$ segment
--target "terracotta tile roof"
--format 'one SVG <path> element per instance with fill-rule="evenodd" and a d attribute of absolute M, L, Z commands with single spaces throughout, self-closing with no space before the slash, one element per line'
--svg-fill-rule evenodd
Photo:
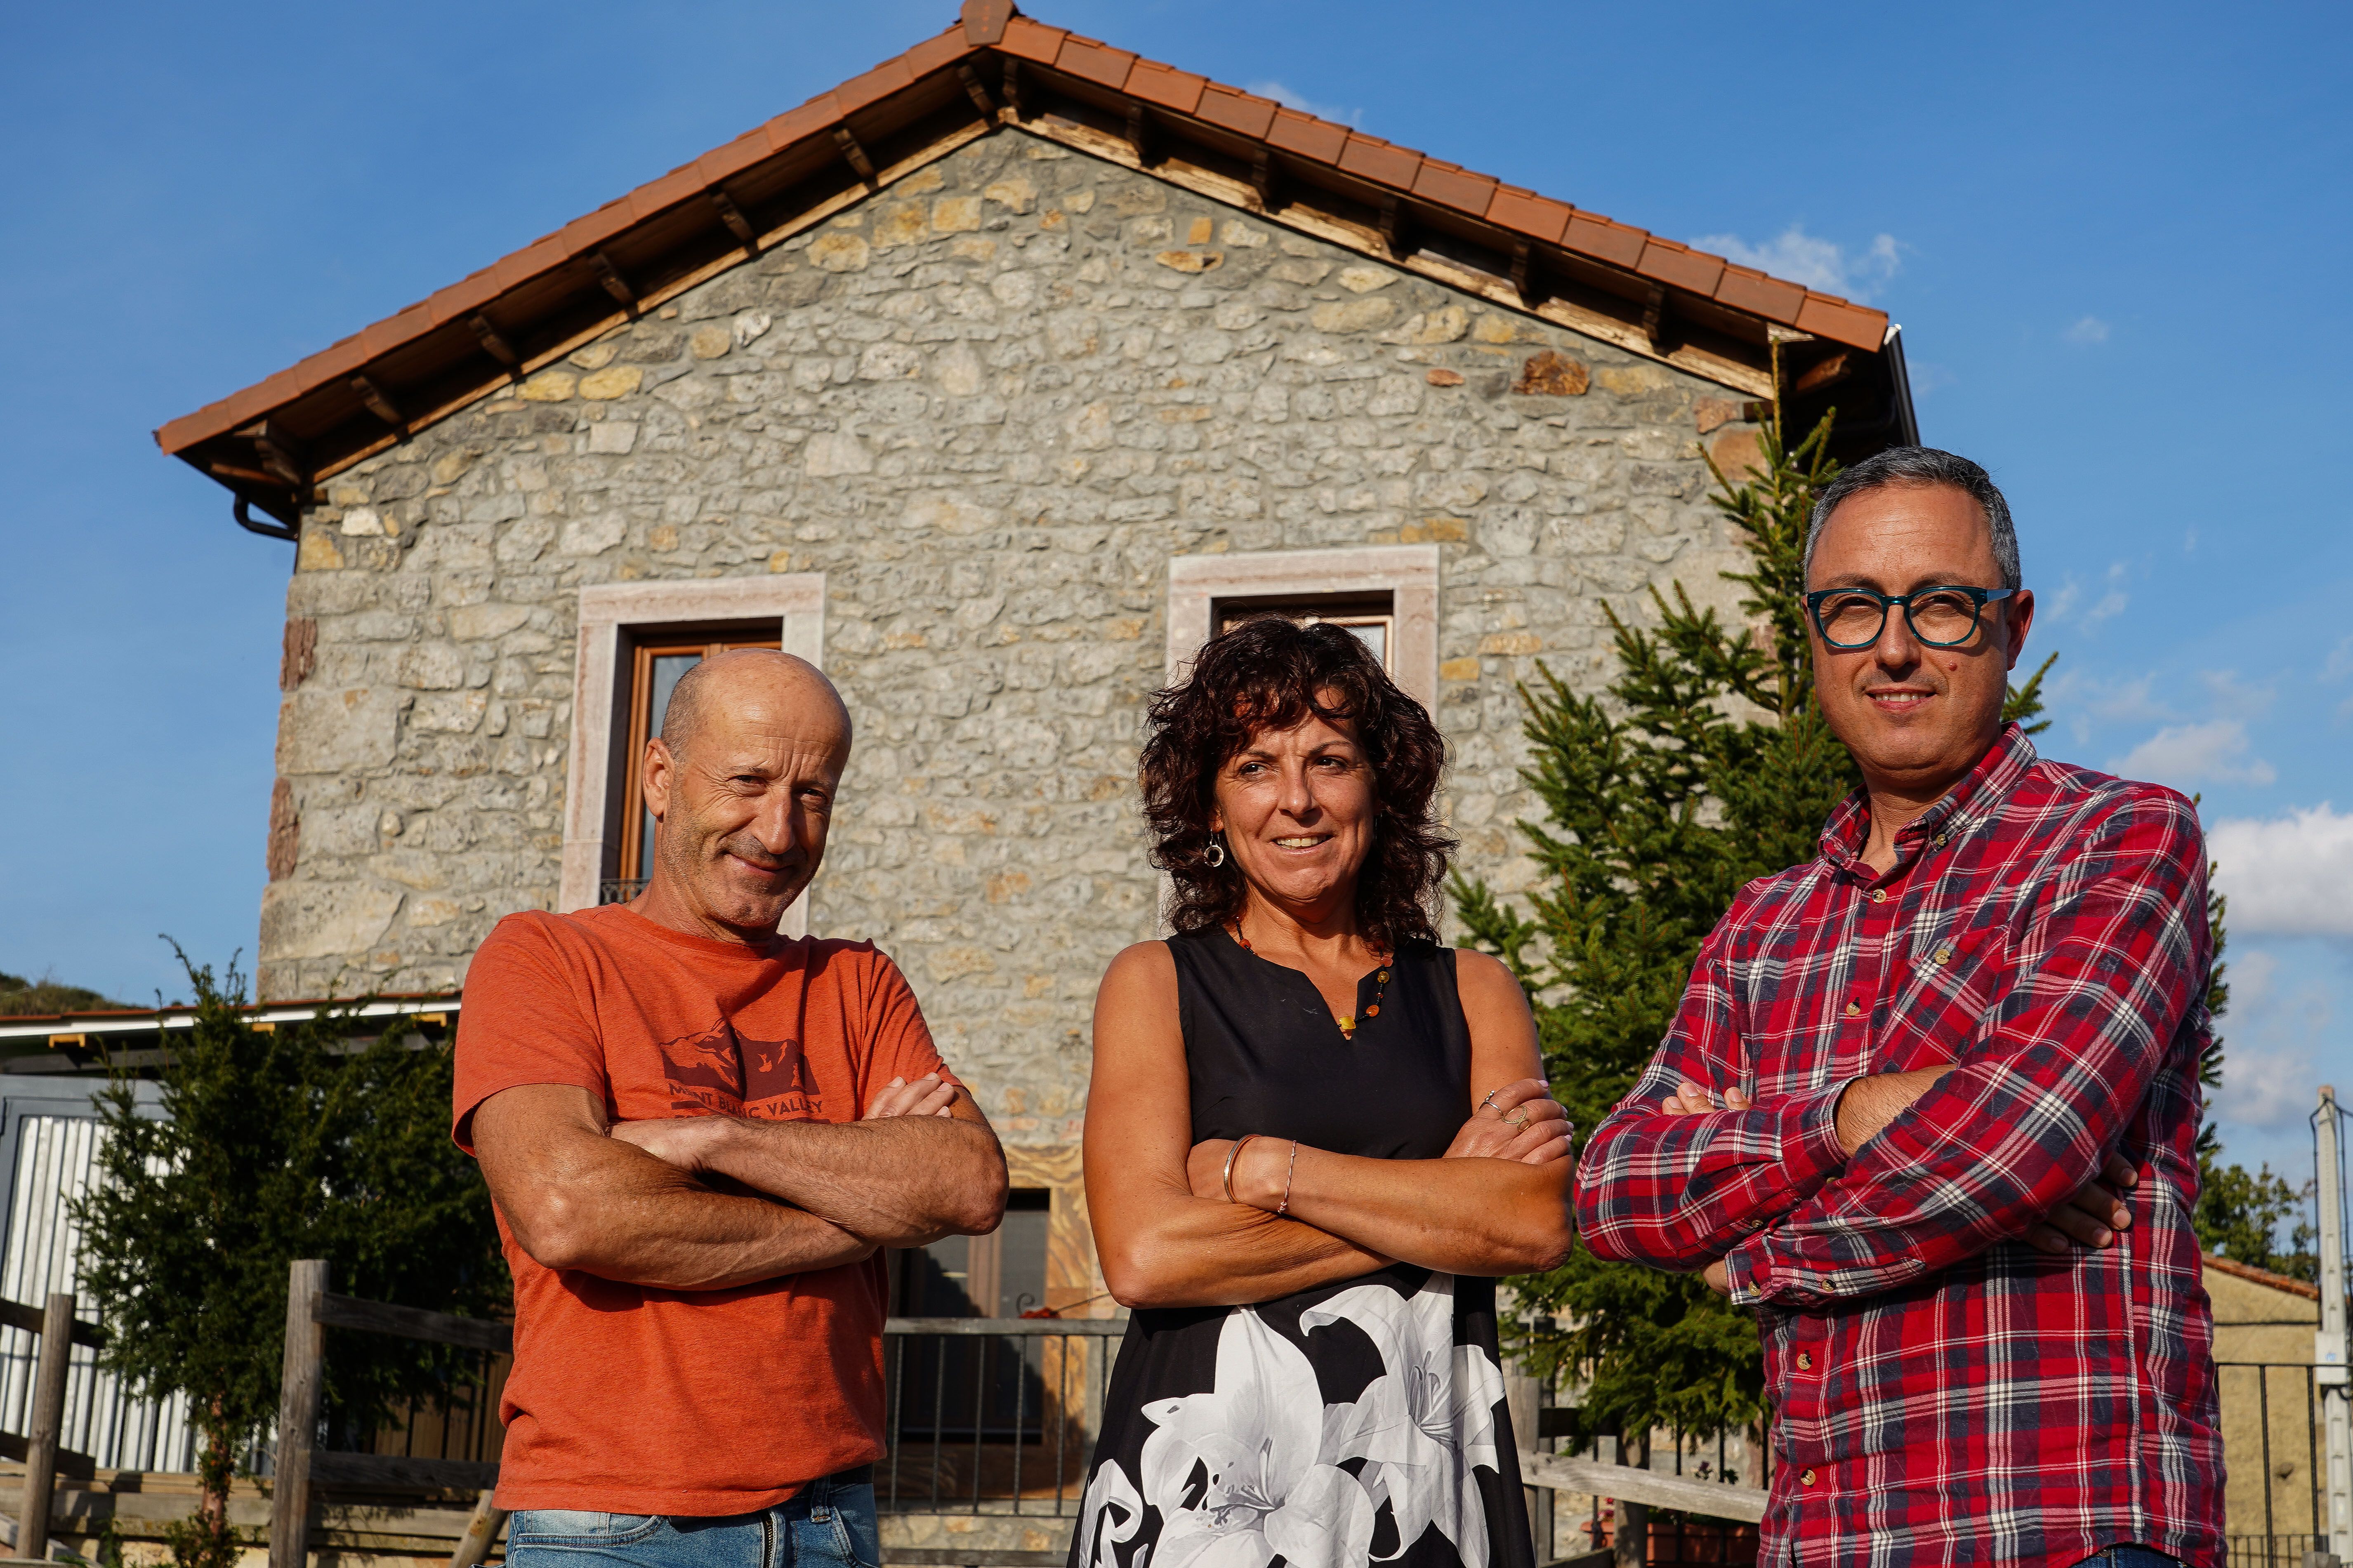
<path fill-rule="evenodd" d="M 2204 1268 L 2266 1287 L 2317 1301 L 2320 1294 L 2318 1287 L 2311 1282 L 2271 1271 L 2209 1252 L 2201 1256 Z"/>
<path fill-rule="evenodd" d="M 758 205 L 772 217 L 854 188 L 849 166 L 873 190 L 890 159 L 871 150 L 962 117 L 977 135 L 1001 120 L 1029 124 L 1013 100 L 1044 70 L 1043 88 L 1081 104 L 1155 114 L 1172 131 L 1250 157 L 1281 156 L 1283 179 L 1335 193 L 1439 228 L 1458 227 L 1523 255 L 1512 276 L 1520 284 L 1530 247 L 1543 247 L 1537 266 L 1630 299 L 1647 330 L 1683 305 L 1694 321 L 1761 348 L 1775 327 L 1877 355 L 1889 335 L 1885 313 L 1729 263 L 1723 258 L 1018 14 L 1002 0 L 967 0 L 958 23 L 932 38 L 290 367 L 160 427 L 156 442 L 289 521 L 309 484 L 560 353 L 609 323 L 615 305 L 674 289 L 676 277 L 703 277 L 737 252 L 727 230 L 776 229 L 740 216 Z M 392 428 L 351 380 L 362 374 L 404 421 Z M 254 422 L 268 419 L 279 443 L 269 446 Z"/>

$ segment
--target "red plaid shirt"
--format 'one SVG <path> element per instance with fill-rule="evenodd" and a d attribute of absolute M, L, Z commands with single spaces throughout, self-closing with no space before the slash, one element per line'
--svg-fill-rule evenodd
<path fill-rule="evenodd" d="M 1580 1171 L 1579 1230 L 1598 1256 L 1686 1271 L 1725 1258 L 1736 1303 L 1759 1305 L 1775 1421 L 1765 1565 L 2073 1564 L 2111 1544 L 2140 1542 L 2195 1564 L 2221 1562 L 2222 1467 L 2209 1304 L 2190 1220 L 2197 1194 L 2198 1061 L 2210 1027 L 2202 999 L 2211 959 L 2202 835 L 2190 804 L 2176 793 L 2042 760 L 2013 725 L 1958 786 L 1896 836 L 1897 866 L 1880 877 L 1861 861 L 1869 812 L 1858 795 L 1832 814 L 1817 860 L 1747 885 L 1702 949 L 1673 1026 L 1631 1095 L 1594 1131 Z M 2048 1257 L 2018 1238 L 2119 1149 L 2138 1167 L 2130 1226 L 2113 1247 Z M 1836 1100 L 1857 1076 L 1960 1063 L 1849 1161 L 1833 1136 Z M 1669 1118 L 1655 1109 L 1682 1079 L 1749 1092 L 1754 1109 Z"/>

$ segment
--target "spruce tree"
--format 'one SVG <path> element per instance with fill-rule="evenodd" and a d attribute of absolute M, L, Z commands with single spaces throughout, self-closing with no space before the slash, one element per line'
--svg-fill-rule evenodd
<path fill-rule="evenodd" d="M 447 1044 L 413 1048 L 392 1030 L 362 1047 L 351 1040 L 362 1023 L 348 1007 L 259 1029 L 240 1012 L 244 981 L 233 963 L 224 979 L 182 957 L 196 997 L 191 1034 L 167 1043 L 159 1113 L 142 1114 L 124 1079 L 98 1097 L 102 1136 L 95 1181 L 71 1212 L 83 1233 L 81 1281 L 108 1329 L 102 1362 L 146 1396 L 186 1395 L 201 1434 L 199 1514 L 173 1532 L 169 1545 L 181 1568 L 233 1568 L 240 1546 L 226 1520 L 232 1468 L 277 1416 L 290 1262 L 301 1258 L 328 1258 L 337 1291 L 461 1315 L 505 1316 L 512 1293 L 482 1180 L 448 1135 L 452 1063 Z M 377 1335 L 329 1332 L 326 1386 L 335 1443 L 350 1447 L 403 1403 L 448 1401 L 470 1375 L 470 1352 Z"/>

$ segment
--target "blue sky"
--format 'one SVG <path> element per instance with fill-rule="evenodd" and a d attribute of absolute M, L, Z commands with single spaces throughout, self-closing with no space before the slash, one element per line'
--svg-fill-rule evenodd
<path fill-rule="evenodd" d="M 2232 1152 L 2309 1170 L 2304 1117 L 2318 1080 L 2353 1089 L 2353 583 L 2343 366 L 2351 362 L 2353 25 L 2342 6 L 1683 5 L 1669 14 L 1622 5 L 1036 1 L 1040 17 L 1355 121 L 1369 132 L 1885 307 L 1905 326 L 1925 438 L 1983 460 L 2010 492 L 2043 611 L 2036 644 L 2060 652 L 2048 751 L 2200 792 L 2234 900 L 2232 1071 L 2222 1106 Z M 176 980 L 161 931 L 216 963 L 255 940 L 288 548 L 236 531 L 223 492 L 153 450 L 153 426 L 278 369 L 945 26 L 953 4 L 672 4 L 111 5 L 11 8 L 0 102 L 0 650 L 14 676 L 0 688 L 0 964 L 146 999 Z"/>

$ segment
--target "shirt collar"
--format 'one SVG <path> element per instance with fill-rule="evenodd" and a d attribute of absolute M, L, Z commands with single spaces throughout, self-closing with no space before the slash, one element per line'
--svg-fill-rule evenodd
<path fill-rule="evenodd" d="M 2038 753 L 2021 724 L 2009 722 L 1967 775 L 1896 835 L 1898 868 L 1910 859 L 1920 843 L 1932 835 L 1945 836 L 1965 830 L 1971 820 L 2005 798 L 2037 760 Z M 1859 787 L 1836 807 L 1825 825 L 1819 843 L 1823 857 L 1834 868 L 1862 874 L 1870 873 L 1860 858 L 1869 832 L 1868 794 Z"/>

